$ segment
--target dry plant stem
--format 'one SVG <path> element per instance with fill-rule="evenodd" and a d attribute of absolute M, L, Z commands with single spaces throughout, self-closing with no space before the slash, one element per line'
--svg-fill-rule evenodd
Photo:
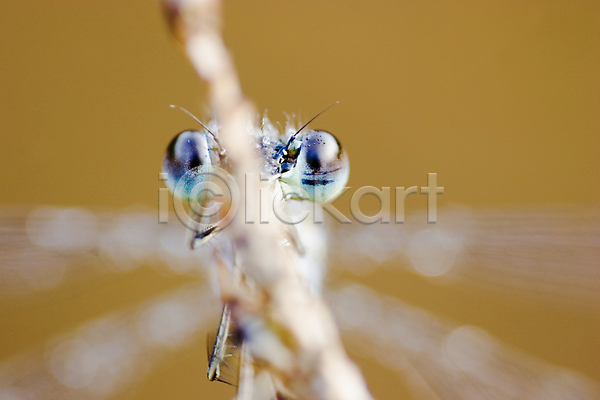
<path fill-rule="evenodd" d="M 267 224 L 244 224 L 244 205 L 242 200 L 238 215 L 227 229 L 233 241 L 237 259 L 244 272 L 257 288 L 256 301 L 248 301 L 248 296 L 240 296 L 231 302 L 233 320 L 244 330 L 249 350 L 255 359 L 263 365 L 293 393 L 301 398 L 340 400 L 362 400 L 371 398 L 360 372 L 346 355 L 330 312 L 321 300 L 311 295 L 306 287 L 297 280 L 294 267 L 294 256 L 280 245 L 281 227 L 277 220 Z M 220 3 L 215 0 L 162 0 L 168 21 L 174 34 L 182 44 L 195 69 L 209 87 L 211 104 L 221 125 L 220 140 L 227 152 L 233 175 L 244 194 L 245 173 L 253 172 L 258 173 L 260 164 L 247 128 L 256 118 L 256 111 L 242 93 L 232 61 L 222 41 L 220 30 Z M 256 343 L 263 343 L 262 337 L 276 338 L 277 346 L 268 347 L 267 351 Z M 261 186 L 255 184 L 255 190 L 259 191 Z"/>

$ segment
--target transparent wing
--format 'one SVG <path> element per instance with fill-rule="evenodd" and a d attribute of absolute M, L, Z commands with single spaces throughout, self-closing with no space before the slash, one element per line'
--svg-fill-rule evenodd
<path fill-rule="evenodd" d="M 374 225 L 332 225 L 327 241 L 331 268 L 348 270 L 359 275 L 369 274 L 380 268 L 401 268 L 428 278 L 481 286 L 497 291 L 511 291 L 523 296 L 536 297 L 586 308 L 598 307 L 600 298 L 600 211 L 596 208 L 585 209 L 561 208 L 555 209 L 536 209 L 460 211 L 444 214 L 436 225 L 426 225 L 424 215 L 415 215 L 404 224 Z M 0 209 L 0 287 L 3 295 L 39 289 L 50 289 L 69 279 L 85 278 L 93 274 L 109 272 L 125 272 L 147 264 L 165 266 L 173 272 L 201 276 L 211 262 L 211 245 L 192 252 L 185 247 L 185 229 L 174 219 L 168 224 L 159 224 L 153 212 L 133 210 L 116 213 L 93 213 L 87 210 L 43 207 L 34 210 L 14 209 Z"/>
<path fill-rule="evenodd" d="M 330 251 L 333 265 L 349 270 L 358 275 L 370 274 L 381 268 L 401 268 L 437 282 L 452 284 L 464 284 L 570 306 L 596 312 L 600 304 L 600 210 L 596 208 L 564 208 L 461 210 L 442 213 L 437 224 L 427 224 L 425 214 L 414 215 L 403 224 L 357 226 L 337 225 L 332 233 Z"/>
<path fill-rule="evenodd" d="M 73 399 L 99 399 L 112 398 L 151 372 L 154 367 L 158 366 L 160 361 L 175 350 L 190 345 L 198 334 L 207 328 L 207 324 L 216 319 L 216 309 L 206 305 L 215 301 L 209 288 L 202 285 L 189 285 L 171 293 L 153 298 L 134 308 L 118 311 L 84 323 L 76 329 L 50 338 L 45 346 L 0 362 L 0 399 L 45 399 L 50 398 Z"/>
<path fill-rule="evenodd" d="M 416 215 L 403 225 L 333 226 L 328 236 L 331 269 L 366 276 L 395 267 L 438 282 L 483 287 L 491 291 L 559 303 L 576 310 L 597 314 L 600 283 L 599 214 L 597 209 L 552 208 L 538 209 L 459 211 L 441 214 L 437 225 L 427 225 L 425 216 Z M 417 398 L 549 398 L 549 393 L 561 394 L 562 398 L 598 398 L 597 385 L 573 371 L 552 366 L 507 346 L 476 327 L 457 324 L 362 287 L 345 285 L 328 293 L 339 322 L 352 348 L 394 370 L 409 383 Z M 135 210 L 109 212 L 43 207 L 32 210 L 0 208 L 0 290 L 4 301 L 58 289 L 64 283 L 94 278 L 100 274 L 117 274 L 149 266 L 173 273 L 188 274 L 210 282 L 211 248 L 219 240 L 198 251 L 189 251 L 184 244 L 185 231 L 175 219 L 166 225 L 159 225 L 154 212 Z M 196 289 L 183 288 L 166 297 L 158 297 L 133 310 L 117 311 L 57 337 L 48 337 L 48 346 L 3 361 L 0 366 L 0 398 L 46 398 L 53 394 L 61 398 L 109 398 L 141 379 L 167 352 L 186 346 L 208 320 L 215 321 L 217 309 L 206 304 L 218 304 L 208 285 Z"/>
<path fill-rule="evenodd" d="M 179 274 L 201 276 L 212 260 L 211 249 L 220 243 L 218 239 L 198 251 L 190 251 L 185 245 L 186 229 L 174 218 L 170 224 L 158 224 L 156 214 L 147 210 L 133 209 L 120 212 L 94 212 L 78 208 L 39 207 L 35 209 L 11 208 L 0 208 L 0 292 L 4 298 L 33 292 L 51 290 L 71 280 L 90 279 L 100 274 L 113 273 L 126 273 L 143 266 L 151 266 Z"/>
<path fill-rule="evenodd" d="M 370 289 L 359 285 L 345 286 L 329 293 L 332 305 L 342 329 L 361 353 L 395 370 L 406 377 L 410 388 L 416 398 L 457 399 L 594 399 L 600 397 L 600 389 L 596 383 L 572 371 L 547 364 L 499 342 L 484 331 L 474 326 L 456 324 L 410 306 L 395 298 L 380 296 Z"/>

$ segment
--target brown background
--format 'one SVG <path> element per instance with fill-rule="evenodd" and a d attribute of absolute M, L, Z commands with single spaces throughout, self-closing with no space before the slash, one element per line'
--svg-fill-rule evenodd
<path fill-rule="evenodd" d="M 596 205 L 599 199 L 600 81 L 600 3 L 592 1 L 551 1 L 513 2 L 409 2 L 381 1 L 372 6 L 357 1 L 253 2 L 225 2 L 225 40 L 234 57 L 245 92 L 260 110 L 267 109 L 272 120 L 285 122 L 284 112 L 294 113 L 305 120 L 336 100 L 341 102 L 312 125 L 335 132 L 347 148 L 352 163 L 350 186 L 425 186 L 427 172 L 435 172 L 446 193 L 438 199 L 440 206 L 498 207 L 528 205 Z M 210 117 L 204 89 L 166 29 L 155 1 L 23 1 L 4 1 L 0 6 L 0 116 L 2 186 L 0 204 L 47 204 L 122 208 L 136 203 L 156 207 L 158 174 L 164 147 L 176 132 L 197 125 L 182 113 L 168 109 L 168 104 L 180 104 L 205 119 Z M 498 338 L 545 361 L 573 369 L 597 381 L 600 371 L 600 340 L 598 319 L 546 304 L 464 288 L 435 285 L 417 277 L 388 270 L 382 277 L 365 277 L 367 285 L 419 307 L 464 323 L 479 325 Z M 109 311 L 132 306 L 149 296 L 174 288 L 187 279 L 140 270 L 78 287 L 67 286 L 21 304 L 0 304 L 0 358 L 43 346 L 49 337 Z M 231 388 L 205 382 L 204 337 L 192 347 L 173 355 L 121 398 L 140 399 L 228 398 Z M 394 375 L 369 360 L 358 358 L 376 397 L 396 399 Z M 425 206 L 425 196 L 413 196 L 407 203 L 408 212 Z M 377 204 L 364 199 L 366 208 Z"/>

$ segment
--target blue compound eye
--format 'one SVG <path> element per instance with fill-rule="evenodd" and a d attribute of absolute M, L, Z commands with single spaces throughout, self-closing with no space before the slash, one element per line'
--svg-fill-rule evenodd
<path fill-rule="evenodd" d="M 203 193 L 203 183 L 207 182 L 209 178 L 208 172 L 220 165 L 220 147 L 213 135 L 207 132 L 190 130 L 179 133 L 168 145 L 163 161 L 162 172 L 168 174 L 166 183 L 169 190 L 176 196 L 185 201 L 196 200 L 200 201 L 204 199 L 197 197 Z"/>
<path fill-rule="evenodd" d="M 302 192 L 312 201 L 319 202 L 325 202 L 329 200 L 334 200 L 340 193 L 347 183 L 349 175 L 349 160 L 338 139 L 330 133 L 325 131 L 317 131 L 313 130 L 305 134 L 302 138 L 302 142 L 298 156 L 297 165 Z"/>

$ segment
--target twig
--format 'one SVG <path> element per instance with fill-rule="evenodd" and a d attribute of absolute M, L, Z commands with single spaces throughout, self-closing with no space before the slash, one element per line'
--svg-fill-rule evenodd
<path fill-rule="evenodd" d="M 371 398 L 360 372 L 347 356 L 340 341 L 339 334 L 330 312 L 321 299 L 311 295 L 308 289 L 298 281 L 294 267 L 294 257 L 280 245 L 281 225 L 278 221 L 267 224 L 244 224 L 244 217 L 236 217 L 227 230 L 232 239 L 238 262 L 255 287 L 255 295 L 250 297 L 241 295 L 223 300 L 230 302 L 234 323 L 242 330 L 248 348 L 255 361 L 265 368 L 294 395 L 303 398 L 337 400 L 363 400 Z M 242 93 L 232 61 L 222 41 L 220 30 L 220 3 L 216 0 L 163 0 L 164 9 L 173 34 L 179 40 L 200 77 L 208 84 L 212 108 L 221 124 L 220 139 L 226 152 L 233 176 L 243 193 L 246 172 L 258 173 L 260 164 L 248 129 L 256 118 L 256 111 Z M 241 201 L 239 213 L 245 213 L 243 201 Z M 254 185 L 257 193 L 262 185 Z"/>

